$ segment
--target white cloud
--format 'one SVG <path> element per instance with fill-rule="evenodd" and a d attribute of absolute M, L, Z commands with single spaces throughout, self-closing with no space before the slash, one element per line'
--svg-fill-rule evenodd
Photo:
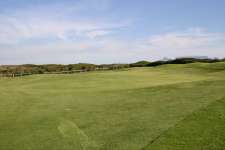
<path fill-rule="evenodd" d="M 110 36 L 117 31 L 121 31 L 120 29 L 128 26 L 130 24 L 125 21 L 98 21 L 79 19 L 76 15 L 69 19 L 65 17 L 69 13 L 86 9 L 88 9 L 92 6 L 81 5 L 78 6 L 65 6 L 58 10 L 55 5 L 50 11 L 46 8 L 42 8 L 15 11 L 15 13 L 6 15 L 0 15 L 0 63 L 8 64 L 27 63 L 70 63 L 81 62 L 104 63 L 127 62 L 131 62 L 146 59 L 160 59 L 164 57 L 173 57 L 197 55 L 225 57 L 225 35 L 220 33 L 212 33 L 200 28 L 194 28 L 178 32 L 172 32 L 155 35 L 148 37 L 142 37 L 142 39 L 132 38 L 125 38 Z M 105 0 L 106 4 L 100 7 L 100 11 L 105 9 L 107 6 L 107 0 Z M 65 12 L 61 10 L 68 10 Z M 98 6 L 93 6 L 94 7 L 98 8 Z"/>
<path fill-rule="evenodd" d="M 95 20 L 87 18 L 83 12 L 90 12 L 103 11 L 107 9 L 110 5 L 110 0 L 84 0 L 80 1 L 57 2 L 52 4 L 48 4 L 39 6 L 28 6 L 24 8 L 19 8 L 15 10 L 8 10 L 4 11 L 5 13 L 0 14 L 0 44 L 12 44 L 17 43 L 21 41 L 33 39 L 38 38 L 57 38 L 60 40 L 68 40 L 71 38 L 93 38 L 103 36 L 110 34 L 115 30 L 127 26 L 127 23 L 123 21 L 111 22 L 112 21 L 99 20 L 95 16 Z"/>
<path fill-rule="evenodd" d="M 8 47 L 3 47 L 0 51 L 0 63 L 10 64 L 19 63 L 66 63 L 88 62 L 95 63 L 109 63 L 128 62 L 132 62 L 145 59 L 152 60 L 162 59 L 163 57 L 167 57 L 171 58 L 185 56 L 199 56 L 221 57 L 225 57 L 225 39 L 223 34 L 215 33 L 211 33 L 204 30 L 190 29 L 192 30 L 186 30 L 182 32 L 174 32 L 151 36 L 150 38 L 145 38 L 144 40 L 132 39 L 128 40 L 128 39 L 103 38 L 99 39 L 94 37 L 103 35 L 106 33 L 97 31 L 99 30 L 91 30 L 86 32 L 93 32 L 92 35 L 86 35 L 92 37 L 75 42 L 67 40 L 62 40 L 55 42 L 43 44 L 15 44 Z"/>
<path fill-rule="evenodd" d="M 86 32 L 86 34 L 88 37 L 93 39 L 94 38 L 107 35 L 111 33 L 113 31 L 107 30 L 96 30 L 92 31 Z"/>
<path fill-rule="evenodd" d="M 37 45 L 17 45 L 5 48 L 5 51 L 0 51 L 0 63 L 9 64 L 13 64 L 36 63 L 40 64 L 45 63 L 65 63 L 63 64 L 72 63 L 82 62 L 101 63 L 114 63 L 127 62 L 136 61 L 143 58 L 139 51 L 138 52 L 139 47 L 138 43 L 132 42 L 124 40 L 106 39 L 100 39 L 102 40 L 95 39 L 86 40 L 77 42 L 61 41 L 54 43 L 45 44 Z M 144 58 L 146 58 L 147 54 L 143 53 L 145 55 Z"/>
<path fill-rule="evenodd" d="M 103 11 L 109 7 L 109 0 L 85 0 L 75 5 L 65 5 L 55 4 L 52 6 L 33 6 L 30 8 L 16 10 L 5 14 L 0 14 L 0 63 L 10 64 L 19 63 L 74 63 L 73 57 L 77 57 L 77 61 L 85 61 L 98 59 L 95 63 L 102 62 L 103 56 L 107 62 L 114 62 L 114 59 L 109 59 L 109 57 L 119 58 L 117 52 L 124 48 L 124 53 L 133 46 L 128 47 L 126 42 L 123 43 L 116 40 L 111 39 L 110 35 L 119 30 L 129 25 L 129 22 L 124 21 L 97 20 L 84 19 L 79 14 L 80 11 L 92 11 L 93 9 L 96 11 Z M 123 54 L 122 57 L 128 56 Z"/>
<path fill-rule="evenodd" d="M 126 26 L 122 23 L 115 24 L 113 23 L 99 23 L 95 22 L 75 21 L 62 21 L 58 22 L 57 20 L 48 20 L 44 18 L 40 20 L 19 20 L 18 18 L 8 17 L 4 17 L 4 20 L 0 15 L 0 39 L 1 43 L 5 44 L 9 43 L 9 44 L 17 42 L 23 40 L 35 38 L 40 38 L 53 37 L 61 39 L 67 39 L 71 36 L 77 36 L 89 38 L 94 38 L 98 36 L 104 36 L 111 33 L 113 28 L 114 29 L 120 28 Z"/>
<path fill-rule="evenodd" d="M 218 42 L 224 41 L 225 39 L 225 35 L 217 33 L 209 33 L 205 31 L 202 29 L 197 28 L 195 29 L 190 29 L 186 31 L 182 32 L 177 32 L 167 33 L 150 37 L 149 41 L 148 41 L 151 46 L 154 47 L 159 48 L 174 49 L 187 49 L 203 47 L 209 47 L 207 46 L 218 44 Z"/>
<path fill-rule="evenodd" d="M 195 56 L 199 55 L 203 56 L 220 57 L 225 57 L 225 34 L 219 33 L 212 33 L 200 28 L 192 28 L 187 30 L 178 32 L 173 32 L 156 35 L 152 36 L 148 39 L 146 43 L 150 50 L 151 49 L 152 54 L 159 58 L 166 57 L 172 57 L 191 56 Z"/>

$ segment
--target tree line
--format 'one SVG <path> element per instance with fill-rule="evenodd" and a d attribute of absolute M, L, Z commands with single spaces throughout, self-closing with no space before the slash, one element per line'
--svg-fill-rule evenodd
<path fill-rule="evenodd" d="M 8 77 L 21 76 L 35 74 L 65 74 L 76 73 L 92 71 L 109 70 L 113 70 L 117 69 L 128 68 L 129 66 L 129 64 L 105 64 L 99 65 L 84 63 L 80 63 L 76 64 L 68 64 L 70 65 L 54 64 L 36 65 L 32 64 L 18 65 L 4 65 L 0 66 L 0 76 L 10 76 Z"/>
<path fill-rule="evenodd" d="M 49 73 L 60 74 L 64 74 L 75 73 L 92 71 L 109 70 L 113 70 L 126 68 L 137 67 L 154 67 L 166 64 L 183 64 L 199 62 L 206 63 L 211 63 L 225 61 L 225 57 L 224 59 L 219 59 L 201 58 L 183 57 L 185 58 L 181 58 L 162 60 L 152 62 L 146 61 L 140 61 L 135 63 L 127 64 L 104 64 L 100 65 L 85 63 L 71 64 L 67 65 L 57 64 L 35 65 L 34 64 L 16 65 L 4 65 L 0 66 L 0 76 L 21 76 L 35 74 L 44 74 Z"/>

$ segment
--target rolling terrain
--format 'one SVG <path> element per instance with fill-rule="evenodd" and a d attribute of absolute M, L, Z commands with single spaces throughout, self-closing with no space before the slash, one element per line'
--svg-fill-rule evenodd
<path fill-rule="evenodd" d="M 157 67 L 145 67 L 126 69 L 115 71 L 98 71 L 85 73 L 61 75 L 57 74 L 35 75 L 13 78 L 0 78 L 0 150 L 166 150 L 186 150 L 190 149 L 197 150 L 217 150 L 225 149 L 225 62 L 217 63 L 198 63 L 178 65 L 164 65 Z"/>

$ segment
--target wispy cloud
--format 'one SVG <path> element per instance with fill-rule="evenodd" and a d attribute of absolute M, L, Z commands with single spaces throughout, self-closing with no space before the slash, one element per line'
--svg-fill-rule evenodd
<path fill-rule="evenodd" d="M 172 32 L 156 35 L 150 36 L 152 37 L 148 38 L 146 42 L 148 46 L 155 55 L 168 57 L 191 56 L 200 55 L 218 57 L 224 57 L 225 55 L 225 34 L 219 33 L 208 32 L 207 30 L 200 28 L 192 28 L 182 31 L 178 31 Z"/>
<path fill-rule="evenodd" d="M 68 1 L 64 2 L 58 1 L 54 4 L 46 3 L 39 5 L 30 5 L 14 9 L 5 9 L 0 15 L 0 63 L 8 64 L 23 63 L 70 63 L 81 62 L 104 63 L 127 62 L 137 61 L 143 59 L 149 59 L 153 60 L 160 59 L 164 57 L 174 57 L 196 55 L 207 55 L 213 57 L 225 57 L 225 34 L 210 32 L 205 29 L 199 28 L 193 28 L 177 32 L 175 27 L 173 32 L 165 32 L 161 34 L 157 34 L 158 30 L 152 35 L 150 26 L 149 29 L 141 28 L 140 22 L 134 18 L 127 18 L 127 20 L 117 15 L 115 18 L 106 13 L 108 9 L 110 9 L 112 0 L 82 0 L 80 1 Z M 103 17 L 98 14 L 104 14 Z M 136 22 L 131 21 L 136 20 Z"/>
<path fill-rule="evenodd" d="M 158 35 L 151 36 L 148 41 L 149 43 L 152 47 L 160 48 L 173 49 L 181 49 L 179 50 L 185 49 L 189 49 L 198 48 L 207 47 L 218 44 L 218 42 L 224 42 L 225 38 L 225 36 L 224 34 L 216 33 L 210 33 L 200 28 L 193 28 L 182 32 L 176 32 L 166 33 Z"/>
<path fill-rule="evenodd" d="M 164 57 L 168 57 L 195 56 L 201 55 L 202 56 L 221 57 L 225 57 L 225 35 L 218 33 L 214 33 L 208 32 L 204 30 L 194 29 L 189 29 L 184 31 L 167 33 L 155 35 L 141 39 L 130 40 L 126 39 L 102 38 L 101 39 L 95 38 L 98 34 L 100 36 L 105 34 L 104 32 L 94 33 L 99 31 L 94 30 L 92 35 L 86 35 L 91 37 L 90 38 L 86 38 L 79 41 L 61 40 L 44 44 L 20 44 L 18 47 L 18 44 L 12 45 L 9 47 L 4 47 L 5 51 L 0 51 L 0 60 L 6 64 L 12 62 L 11 59 L 15 63 L 70 63 L 81 62 L 104 63 L 127 62 L 132 62 L 144 59 L 156 60 Z"/>
<path fill-rule="evenodd" d="M 64 3 L 56 3 L 51 5 L 43 6 L 30 6 L 25 9 L 17 9 L 14 11 L 10 11 L 6 13 L 0 14 L 0 44 L 10 44 L 17 43 L 21 41 L 33 39 L 37 38 L 38 39 L 55 38 L 61 40 L 68 40 L 78 38 L 93 38 L 107 35 L 113 33 L 117 29 L 123 28 L 128 25 L 123 21 L 117 20 L 116 22 L 111 21 L 99 20 L 96 17 L 95 20 L 83 17 L 82 16 L 83 11 L 94 11 L 98 10 L 101 11 L 109 7 L 110 0 L 85 0 L 83 1 L 72 2 Z"/>
<path fill-rule="evenodd" d="M 111 33 L 113 30 L 121 28 L 125 26 L 123 23 L 104 23 L 80 21 L 62 21 L 58 22 L 57 20 L 47 20 L 43 18 L 40 20 L 19 20 L 18 18 L 8 17 L 4 17 L 4 20 L 0 15 L 0 39 L 1 43 L 9 43 L 34 38 L 39 38 L 54 37 L 60 39 L 67 39 L 71 37 L 77 37 L 75 36 L 82 37 L 93 38 L 99 36 L 103 36 Z"/>

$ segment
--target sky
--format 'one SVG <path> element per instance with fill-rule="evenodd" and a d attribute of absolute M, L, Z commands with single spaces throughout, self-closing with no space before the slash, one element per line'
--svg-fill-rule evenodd
<path fill-rule="evenodd" d="M 0 65 L 9 64 L 69 64 L 82 62 L 99 64 L 106 63 L 128 63 L 143 60 L 153 61 L 168 58 L 199 56 L 204 56 L 221 58 L 225 58 L 225 0 L 0 0 Z"/>

